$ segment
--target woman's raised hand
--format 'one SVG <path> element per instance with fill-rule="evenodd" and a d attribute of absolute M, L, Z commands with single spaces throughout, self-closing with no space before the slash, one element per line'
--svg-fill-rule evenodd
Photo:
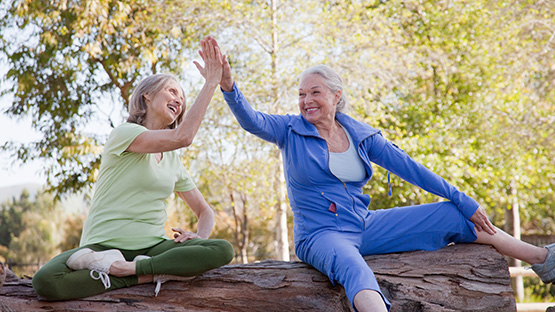
<path fill-rule="evenodd" d="M 231 69 L 228 60 L 227 60 L 225 55 L 223 55 L 223 60 L 222 58 L 223 64 L 223 71 L 222 78 L 220 82 L 220 85 L 223 90 L 223 91 L 230 92 L 233 90 L 233 86 L 234 82 L 231 73 Z"/>
<path fill-rule="evenodd" d="M 198 62 L 194 61 L 194 63 L 197 68 L 206 81 L 206 83 L 219 84 L 222 77 L 223 67 L 223 62 L 224 58 L 221 53 L 220 49 L 215 39 L 209 36 L 201 40 L 201 49 L 199 53 L 204 62 L 204 67 L 199 64 Z"/>

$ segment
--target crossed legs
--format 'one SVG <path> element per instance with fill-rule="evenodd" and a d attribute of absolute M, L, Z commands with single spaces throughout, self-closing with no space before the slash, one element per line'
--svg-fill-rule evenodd
<path fill-rule="evenodd" d="M 141 250 L 121 250 L 128 261 L 115 261 L 110 268 L 110 275 L 111 285 L 109 290 L 130 286 L 142 283 L 152 282 L 153 274 L 166 274 L 184 276 L 193 276 L 228 263 L 233 259 L 233 248 L 230 243 L 224 240 L 210 239 L 196 239 L 177 244 L 171 240 L 164 241 L 152 247 Z M 92 279 L 90 275 L 90 270 L 71 270 L 65 263 L 71 255 L 81 248 L 64 252 L 51 260 L 36 273 L 32 280 L 35 291 L 41 296 L 49 300 L 66 300 L 87 297 L 105 292 L 105 286 L 99 281 Z M 112 248 L 98 245 L 85 246 L 95 251 L 107 250 Z M 131 261 L 138 255 L 147 255 L 151 258 L 133 262 Z"/>

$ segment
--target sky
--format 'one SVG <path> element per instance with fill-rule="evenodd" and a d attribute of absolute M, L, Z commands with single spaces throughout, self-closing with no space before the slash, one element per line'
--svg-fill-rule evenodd
<path fill-rule="evenodd" d="M 37 161 L 33 162 L 27 163 L 20 167 L 18 166 L 12 168 L 11 164 L 14 159 L 9 157 L 9 154 L 0 152 L 0 156 L 2 160 L 0 168 L 0 188 L 19 184 L 32 183 L 44 184 L 46 178 L 38 173 L 41 167 L 41 163 Z M 9 99 L 0 98 L 0 127 L 0 145 L 11 140 L 18 142 L 29 142 L 40 137 L 38 133 L 31 128 L 31 120 L 28 118 L 20 121 L 8 118 L 3 112 L 11 104 Z"/>
<path fill-rule="evenodd" d="M 29 142 L 40 137 L 38 133 L 32 129 L 30 118 L 19 120 L 13 120 L 3 113 L 12 103 L 14 97 L 8 96 L 0 97 L 0 145 L 12 140 L 18 142 Z M 29 183 L 34 183 L 43 184 L 47 179 L 38 173 L 41 167 L 41 162 L 35 162 L 27 163 L 20 167 L 12 167 L 13 158 L 9 158 L 9 154 L 0 152 L 0 187 Z M 8 66 L 6 57 L 2 56 L 0 59 L 0 81 L 2 89 L 8 88 L 7 83 L 2 78 L 7 74 Z M 18 36 L 22 36 L 21 31 L 13 32 Z M 9 30 L 2 35 L 11 35 Z"/>

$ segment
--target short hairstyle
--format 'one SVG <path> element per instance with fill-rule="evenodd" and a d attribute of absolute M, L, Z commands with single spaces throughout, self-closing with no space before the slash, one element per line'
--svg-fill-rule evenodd
<path fill-rule="evenodd" d="M 173 75 L 165 74 L 154 74 L 142 80 L 137 86 L 130 97 L 129 110 L 129 116 L 126 121 L 134 123 L 144 126 L 144 124 L 147 112 L 147 107 L 145 94 L 151 94 L 153 97 L 159 92 L 171 81 L 179 83 Z M 175 129 L 182 121 L 186 105 L 185 96 L 183 97 L 183 108 L 181 112 L 174 122 L 166 128 L 170 129 Z M 181 88 L 182 94 L 184 94 L 183 88 Z"/>
<path fill-rule="evenodd" d="M 343 89 L 343 83 L 342 79 L 337 72 L 330 67 L 326 65 L 317 65 L 309 68 L 301 73 L 301 79 L 307 75 L 314 74 L 318 75 L 324 78 L 324 83 L 332 92 L 341 91 L 341 96 L 339 101 L 336 106 L 336 112 L 343 112 L 346 110 L 348 102 L 347 98 Z"/>

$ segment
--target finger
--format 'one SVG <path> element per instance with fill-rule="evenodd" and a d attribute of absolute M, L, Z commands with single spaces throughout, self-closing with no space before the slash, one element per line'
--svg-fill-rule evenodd
<path fill-rule="evenodd" d="M 210 49 L 211 45 L 210 41 L 205 38 L 205 39 L 201 41 L 201 47 L 202 51 L 205 55 L 206 56 L 210 56 L 211 52 Z"/>
<path fill-rule="evenodd" d="M 219 44 L 218 44 L 216 39 L 212 37 L 209 39 L 212 41 L 213 45 L 219 47 Z"/>
<path fill-rule="evenodd" d="M 216 46 L 215 48 L 213 40 L 207 40 L 207 47 L 211 57 L 216 57 Z"/>
<path fill-rule="evenodd" d="M 183 242 L 187 240 L 186 236 L 185 234 L 177 235 L 176 233 L 177 237 L 173 240 L 177 243 Z"/>
<path fill-rule="evenodd" d="M 492 235 L 493 235 L 496 233 L 495 228 L 487 218 L 482 218 L 484 219 L 480 220 L 479 225 L 482 231 L 484 231 L 489 234 Z"/>
<path fill-rule="evenodd" d="M 215 49 L 216 55 L 215 55 L 221 66 L 222 64 L 223 66 L 222 57 L 222 56 L 220 48 L 217 46 L 215 46 Z"/>
<path fill-rule="evenodd" d="M 186 233 L 184 234 L 179 236 L 179 238 L 175 239 L 175 242 L 181 243 L 191 239 L 194 238 L 195 238 L 194 233 Z"/>
<path fill-rule="evenodd" d="M 210 37 L 210 41 L 213 48 L 214 48 L 214 52 L 215 52 L 217 57 L 220 58 L 221 58 L 221 49 L 218 44 L 216 40 L 214 38 Z"/>
<path fill-rule="evenodd" d="M 175 235 L 176 234 L 181 235 L 185 233 L 185 231 L 181 228 L 172 228 L 172 232 L 173 231 L 178 233 L 173 234 Z"/>
<path fill-rule="evenodd" d="M 200 42 L 201 49 L 204 49 L 205 47 L 205 39 L 202 39 Z"/>
<path fill-rule="evenodd" d="M 487 228 L 487 232 L 491 234 L 492 235 L 496 234 L 497 232 L 495 227 L 488 219 L 486 222 Z"/>
<path fill-rule="evenodd" d="M 194 61 L 193 62 L 194 64 L 197 68 L 201 74 L 203 77 L 204 75 L 204 69 L 198 62 Z"/>
<path fill-rule="evenodd" d="M 201 50 L 199 50 L 199 54 L 200 54 L 203 60 L 205 60 L 206 53 L 207 51 L 207 47 L 206 42 L 205 40 L 201 40 Z"/>
<path fill-rule="evenodd" d="M 481 226 L 485 232 L 486 231 L 489 234 L 494 235 L 496 232 L 495 226 L 493 225 L 489 219 L 485 210 L 483 207 L 480 207 L 479 212 L 479 214 Z"/>

